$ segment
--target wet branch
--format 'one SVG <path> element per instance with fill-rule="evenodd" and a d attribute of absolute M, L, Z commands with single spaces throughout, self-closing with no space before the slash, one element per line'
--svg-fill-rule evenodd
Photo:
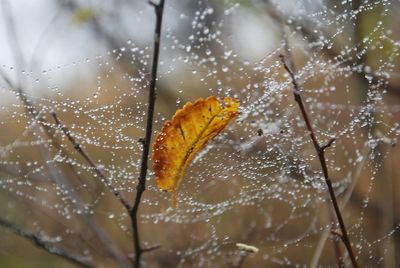
<path fill-rule="evenodd" d="M 101 179 L 111 191 L 114 195 L 123 205 L 127 210 L 130 210 L 130 206 L 128 202 L 127 202 L 119 191 L 113 186 L 111 182 L 102 169 L 99 168 L 94 161 L 90 156 L 75 139 L 71 134 L 68 128 L 62 125 L 55 112 L 50 113 L 53 117 L 56 123 L 57 127 L 61 129 L 64 134 L 68 139 L 71 143 L 76 151 L 85 159 L 94 170 L 95 172 Z"/>
<path fill-rule="evenodd" d="M 52 243 L 45 241 L 45 239 L 39 235 L 29 232 L 23 229 L 15 224 L 8 221 L 4 219 L 0 218 L 0 226 L 1 226 L 9 230 L 15 234 L 28 240 L 35 245 L 40 248 L 52 254 L 60 257 L 81 267 L 90 268 L 94 268 L 95 266 L 87 261 L 82 257 L 69 253 L 63 250 L 52 245 Z"/>
<path fill-rule="evenodd" d="M 41 127 L 56 149 L 60 150 L 63 155 L 68 155 L 55 138 L 53 131 L 46 120 L 28 97 L 24 90 L 24 78 L 21 74 L 22 66 L 24 65 L 24 61 L 17 34 L 15 22 L 9 4 L 7 0 L 2 1 L 5 22 L 7 26 L 8 39 L 13 52 L 18 72 L 17 73 L 17 82 L 13 83 L 1 69 L 0 72 L 0 76 L 9 87 L 9 90 L 15 94 L 22 103 L 26 114 L 29 117 Z M 114 258 L 120 267 L 127 267 L 125 259 L 113 242 L 99 225 L 96 220 L 89 215 L 85 214 L 82 219 L 99 239 L 105 247 L 109 255 Z M 68 190 L 71 186 L 67 178 L 62 174 L 58 174 L 55 166 L 49 161 L 51 158 L 51 154 L 50 149 L 43 146 L 43 145 L 39 147 L 39 152 L 48 166 L 51 180 L 61 187 L 67 189 L 68 194 L 67 195 L 81 204 L 79 196 L 75 195 L 73 191 Z M 79 177 L 72 165 L 68 164 L 75 175 Z M 48 250 L 48 252 L 56 255 L 57 251 L 55 252 Z M 75 202 L 73 206 L 78 206 Z M 47 248 L 42 249 L 47 250 Z"/>
<path fill-rule="evenodd" d="M 151 74 L 149 88 L 148 103 L 146 127 L 145 138 L 141 139 L 143 147 L 141 161 L 140 174 L 138 180 L 137 189 L 133 207 L 130 212 L 132 227 L 132 235 L 134 246 L 135 255 L 134 264 L 136 268 L 140 267 L 140 262 L 141 256 L 146 250 L 141 247 L 138 228 L 138 211 L 143 193 L 146 188 L 146 180 L 148 165 L 148 161 L 151 141 L 153 124 L 154 111 L 156 96 L 156 91 L 157 73 L 159 56 L 162 22 L 165 1 L 161 0 L 157 3 L 153 2 L 149 0 L 149 4 L 154 7 L 156 18 L 156 24 L 154 34 L 153 56 Z"/>
<path fill-rule="evenodd" d="M 322 146 L 319 143 L 317 139 L 314 131 L 312 127 L 311 122 L 304 106 L 300 92 L 300 87 L 295 77 L 294 73 L 289 65 L 292 66 L 288 60 L 284 55 L 280 55 L 280 59 L 285 69 L 289 75 L 294 88 L 293 90 L 294 98 L 298 105 L 300 109 L 302 116 L 304 120 L 311 139 L 318 156 L 329 193 L 331 200 L 339 225 L 341 232 L 341 237 L 344 244 L 346 248 L 354 268 L 358 268 L 358 266 L 345 225 L 343 219 L 334 191 L 331 180 L 328 174 L 328 170 L 325 157 L 325 149 L 331 146 L 335 139 L 331 138 L 327 144 Z"/>
<path fill-rule="evenodd" d="M 53 131 L 50 127 L 49 124 L 36 108 L 25 93 L 22 87 L 15 85 L 7 76 L 7 75 L 0 70 L 0 76 L 9 87 L 10 91 L 14 92 L 23 104 L 26 113 L 28 117 L 31 117 L 34 122 L 37 122 L 49 139 L 51 139 L 52 143 L 63 155 L 68 156 L 68 154 L 55 138 Z M 109 237 L 94 219 L 89 214 L 83 214 L 83 221 L 87 224 L 100 240 L 105 247 L 109 255 L 115 259 L 121 267 L 126 267 L 126 263 L 122 255 Z M 66 177 L 62 174 L 56 174 L 55 166 L 49 161 L 51 158 L 50 150 L 42 146 L 39 147 L 39 151 L 43 158 L 47 163 L 51 175 L 50 177 L 52 181 L 61 187 L 67 189 L 68 195 L 73 199 L 81 203 L 79 196 L 75 195 L 73 191 L 69 190 L 72 187 Z M 70 167 L 74 174 L 78 176 L 72 165 L 67 165 Z M 75 207 L 78 204 L 74 204 Z"/>

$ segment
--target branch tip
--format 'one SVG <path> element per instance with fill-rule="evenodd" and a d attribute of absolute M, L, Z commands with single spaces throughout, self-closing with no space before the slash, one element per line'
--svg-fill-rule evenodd
<path fill-rule="evenodd" d="M 337 141 L 336 140 L 336 138 L 332 137 L 334 138 L 331 138 L 328 142 L 328 143 L 321 147 L 321 151 L 323 151 L 328 148 L 332 146 L 333 142 Z"/>
<path fill-rule="evenodd" d="M 160 8 L 161 1 L 160 0 L 157 4 L 155 1 L 156 0 L 148 0 L 148 4 L 154 7 L 156 10 Z"/>
<path fill-rule="evenodd" d="M 339 239 L 343 241 L 343 234 L 338 230 L 331 230 L 331 234 L 336 237 L 341 238 Z"/>

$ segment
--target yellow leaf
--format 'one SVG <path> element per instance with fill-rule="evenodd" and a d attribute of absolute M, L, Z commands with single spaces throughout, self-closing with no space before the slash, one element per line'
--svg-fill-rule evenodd
<path fill-rule="evenodd" d="M 215 96 L 211 96 L 206 99 L 198 99 L 195 103 L 187 102 L 182 109 L 177 110 L 171 121 L 166 122 L 161 131 L 157 136 L 153 146 L 153 168 L 156 178 L 157 186 L 161 189 L 173 193 L 173 202 L 175 206 L 176 191 L 179 186 L 187 168 L 193 158 L 207 143 L 210 140 L 223 130 L 230 120 L 238 114 L 239 100 L 227 97 L 222 100 L 218 100 Z"/>
<path fill-rule="evenodd" d="M 73 21 L 77 23 L 78 24 L 82 24 L 87 22 L 93 19 L 95 16 L 94 10 L 91 8 L 79 8 L 73 13 L 72 17 Z"/>

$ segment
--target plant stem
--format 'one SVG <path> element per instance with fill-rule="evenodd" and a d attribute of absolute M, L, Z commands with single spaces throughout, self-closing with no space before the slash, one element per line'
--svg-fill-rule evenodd
<path fill-rule="evenodd" d="M 59 127 L 71 143 L 76 151 L 85 159 L 94 170 L 96 174 L 100 177 L 103 182 L 111 191 L 114 195 L 123 205 L 128 211 L 130 210 L 130 206 L 129 204 L 118 190 L 114 187 L 109 179 L 106 175 L 103 170 L 98 167 L 95 162 L 90 156 L 75 139 L 71 134 L 68 128 L 62 125 L 55 112 L 50 113 L 53 117 L 56 123 L 57 127 Z"/>
<path fill-rule="evenodd" d="M 152 134 L 154 111 L 156 95 L 156 85 L 158 64 L 160 45 L 162 22 L 164 7 L 164 0 L 160 0 L 159 3 L 149 2 L 154 8 L 156 16 L 156 24 L 154 34 L 154 38 L 153 57 L 148 99 L 147 117 L 145 137 L 142 142 L 143 148 L 141 160 L 140 174 L 138 181 L 137 189 L 134 204 L 130 212 L 130 214 L 132 225 L 132 233 L 135 253 L 134 266 L 136 268 L 140 267 L 140 262 L 141 256 L 146 250 L 141 247 L 138 228 L 138 211 L 142 196 L 142 195 L 146 188 L 146 180 L 148 165 L 148 160 L 150 148 Z"/>
<path fill-rule="evenodd" d="M 330 139 L 326 145 L 321 146 L 317 140 L 315 133 L 312 127 L 311 122 L 304 106 L 300 92 L 300 88 L 295 77 L 294 73 L 287 63 L 287 59 L 284 55 L 280 55 L 280 59 L 285 69 L 289 75 L 294 88 L 293 92 L 295 101 L 296 101 L 300 109 L 302 116 L 304 120 L 311 139 L 318 156 L 325 180 L 334 209 L 339 225 L 341 232 L 341 238 L 346 248 L 354 268 L 358 268 L 358 266 L 355 255 L 354 255 L 351 244 L 343 219 L 334 191 L 331 180 L 328 173 L 328 169 L 326 164 L 325 153 L 325 149 L 331 146 L 335 139 L 334 138 Z"/>

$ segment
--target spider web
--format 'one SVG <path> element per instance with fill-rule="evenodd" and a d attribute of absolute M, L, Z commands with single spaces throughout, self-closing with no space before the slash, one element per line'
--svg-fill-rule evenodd
<path fill-rule="evenodd" d="M 395 211 L 396 157 L 399 128 L 398 79 L 399 43 L 395 17 L 399 7 L 397 2 L 381 1 L 362 1 L 354 10 L 353 1 L 330 2 L 320 1 L 220 1 L 198 1 L 190 4 L 167 0 L 163 30 L 154 135 L 184 102 L 211 95 L 236 97 L 241 101 L 240 115 L 198 155 L 189 168 L 178 193 L 178 207 L 172 208 L 169 194 L 160 192 L 155 185 L 153 173 L 149 170 L 146 190 L 140 212 L 140 235 L 144 245 L 160 244 L 161 248 L 145 254 L 143 263 L 149 267 L 238 267 L 241 262 L 247 267 L 309 266 L 316 257 L 320 239 L 331 227 L 330 202 L 318 160 L 292 94 L 292 85 L 277 57 L 289 47 L 297 70 L 296 77 L 302 86 L 302 94 L 319 141 L 324 144 L 334 137 L 335 141 L 326 153 L 328 167 L 356 255 L 363 266 L 388 266 L 396 257 L 394 246 L 399 244 L 398 215 Z M 123 45 L 111 49 L 99 48 L 99 54 L 41 71 L 23 71 L 3 63 L 1 70 L 21 86 L 38 113 L 32 116 L 24 112 L 31 107 L 10 91 L 16 90 L 4 81 L 0 88 L 5 100 L 1 106 L 0 188 L 1 216 L 43 236 L 54 245 L 106 267 L 115 265 L 109 255 L 111 246 L 125 256 L 132 254 L 129 216 L 90 166 L 74 148 L 51 117 L 52 111 L 107 175 L 111 184 L 129 200 L 133 200 L 140 167 L 141 144 L 138 140 L 144 136 L 145 115 L 151 62 L 153 13 L 146 3 L 132 4 L 121 3 L 112 11 L 122 14 L 117 25 L 111 23 L 110 7 L 106 4 L 93 8 L 97 17 L 102 18 L 105 33 L 113 33 L 113 26 L 118 26 L 115 36 L 122 35 Z M 318 264 L 336 267 L 336 261 L 331 241 L 328 237 Z M 12 248 L 19 247 L 14 242 L 0 246 L 1 258 L 12 259 Z M 256 246 L 260 251 L 249 255 L 236 247 L 238 242 Z M 364 23 L 369 30 L 359 29 L 360 19 L 370 17 L 374 17 Z M 126 6 L 133 12 L 135 25 L 128 18 Z"/>

